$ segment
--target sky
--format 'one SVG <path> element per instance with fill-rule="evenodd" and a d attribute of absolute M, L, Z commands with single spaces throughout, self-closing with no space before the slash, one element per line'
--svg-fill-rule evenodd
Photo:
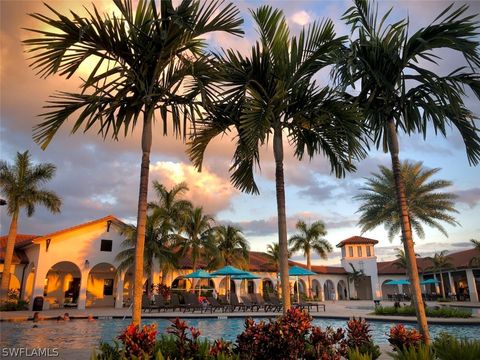
<path fill-rule="evenodd" d="M 54 163 L 58 171 L 48 186 L 63 198 L 62 212 L 54 216 L 39 206 L 31 219 L 22 214 L 18 233 L 43 234 L 112 214 L 127 222 L 135 223 L 140 167 L 140 128 L 118 141 L 104 140 L 94 132 L 70 134 L 73 119 L 66 123 L 45 151 L 32 141 L 32 127 L 41 121 L 42 108 L 54 90 L 76 91 L 80 83 L 77 75 L 69 79 L 54 76 L 42 80 L 30 67 L 21 42 L 31 35 L 24 28 L 39 26 L 28 14 L 34 12 L 49 13 L 40 1 L 17 1 L 1 0 L 0 5 L 0 37 L 1 45 L 0 80 L 0 159 L 11 162 L 17 152 L 30 151 L 35 162 Z M 252 250 L 264 251 L 269 243 L 277 241 L 274 164 L 271 146 L 263 147 L 261 154 L 261 169 L 255 173 L 261 195 L 242 194 L 230 184 L 228 170 L 234 150 L 234 139 L 227 137 L 216 139 L 207 149 L 202 172 L 198 173 L 192 166 L 185 153 L 185 144 L 179 139 L 161 136 L 162 130 L 160 124 L 155 127 L 151 157 L 150 179 L 159 181 L 168 187 L 185 180 L 190 189 L 186 197 L 197 206 L 203 206 L 205 212 L 214 215 L 219 223 L 232 223 L 242 228 Z M 326 237 L 333 246 L 345 238 L 361 234 L 357 221 L 359 203 L 353 199 L 372 172 L 377 172 L 379 164 L 389 166 L 389 155 L 375 150 L 370 151 L 366 159 L 357 164 L 358 171 L 338 180 L 332 175 L 326 159 L 321 156 L 301 161 L 294 158 L 292 148 L 285 142 L 286 203 L 288 234 L 295 234 L 295 223 L 300 219 L 310 222 L 321 220 L 325 222 L 328 233 Z M 422 161 L 426 168 L 442 168 L 434 178 L 449 180 L 454 184 L 446 190 L 457 195 L 456 205 L 458 226 L 445 225 L 449 237 L 427 227 L 425 239 L 415 239 L 416 251 L 425 257 L 441 250 L 458 251 L 469 247 L 469 239 L 480 238 L 480 167 L 469 166 L 461 138 L 456 131 L 450 130 L 447 138 L 437 137 L 432 133 L 424 140 L 421 136 L 400 136 L 401 160 Z M 233 48 L 245 54 L 258 37 L 248 11 L 266 3 L 283 10 L 293 35 L 304 26 L 326 17 L 333 19 L 338 34 L 347 36 L 349 29 L 340 19 L 343 12 L 352 4 L 348 1 L 234 1 L 245 21 L 243 38 L 216 33 L 207 38 L 210 49 Z M 392 20 L 409 16 L 412 31 L 429 24 L 452 1 L 379 1 L 380 13 L 393 6 Z M 389 243 L 384 227 L 380 227 L 362 235 L 379 240 L 376 253 L 380 261 L 394 258 L 393 249 L 400 246 L 400 237 Z M 73 1 L 47 0 L 48 4 L 65 14 L 69 10 L 82 11 L 82 5 L 91 8 L 91 1 Z M 463 64 L 461 59 L 450 53 L 440 53 L 444 60 L 433 71 L 445 73 Z M 339 264 L 339 251 L 335 248 L 326 261 L 314 257 L 313 264 Z M 7 234 L 10 220 L 4 208 L 0 208 L 0 234 Z M 480 102 L 470 97 L 465 101 L 476 116 L 480 116 Z M 93 1 L 98 8 L 110 12 L 115 8 L 112 1 Z M 480 14 L 480 1 L 471 1 L 469 13 Z M 85 76 L 90 68 L 88 64 L 79 70 L 79 76 Z M 327 84 L 329 80 L 325 74 L 319 74 L 320 83 Z M 295 254 L 294 260 L 304 260 L 302 254 Z M 149 201 L 155 197 L 149 192 Z"/>

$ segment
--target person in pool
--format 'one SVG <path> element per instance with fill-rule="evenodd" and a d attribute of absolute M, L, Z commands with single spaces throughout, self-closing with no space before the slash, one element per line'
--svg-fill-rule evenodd
<path fill-rule="evenodd" d="M 69 313 L 65 313 L 63 316 L 63 320 L 68 321 L 70 320 Z"/>

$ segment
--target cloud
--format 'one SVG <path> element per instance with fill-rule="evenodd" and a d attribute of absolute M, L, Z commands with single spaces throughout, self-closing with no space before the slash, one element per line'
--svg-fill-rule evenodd
<path fill-rule="evenodd" d="M 475 187 L 477 188 L 472 188 L 464 190 L 459 190 L 455 191 L 455 193 L 458 197 L 455 201 L 466 204 L 472 209 L 473 208 L 480 202 L 480 187 Z"/>
<path fill-rule="evenodd" d="M 302 11 L 295 12 L 290 18 L 290 19 L 292 22 L 301 26 L 303 26 L 311 22 L 312 20 L 312 18 L 309 13 L 304 10 L 300 10 Z"/>
<path fill-rule="evenodd" d="M 202 206 L 207 213 L 214 214 L 222 210 L 229 209 L 231 198 L 239 193 L 230 184 L 228 179 L 222 178 L 208 170 L 208 168 L 204 168 L 202 172 L 198 172 L 192 165 L 176 162 L 164 162 L 160 161 L 150 165 L 150 174 L 152 180 L 157 180 L 168 188 L 169 188 L 180 182 L 186 182 L 190 190 L 185 194 L 185 198 L 191 201 L 196 206 Z"/>

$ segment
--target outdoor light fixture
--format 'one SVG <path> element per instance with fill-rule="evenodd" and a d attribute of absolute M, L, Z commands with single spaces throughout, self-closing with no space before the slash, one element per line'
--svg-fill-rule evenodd
<path fill-rule="evenodd" d="M 84 264 L 85 268 L 89 268 L 89 264 L 90 265 L 88 258 L 87 261 L 86 259 Z"/>
<path fill-rule="evenodd" d="M 107 220 L 107 232 L 109 232 L 112 221 L 113 220 Z"/>
<path fill-rule="evenodd" d="M 46 251 L 47 253 L 51 242 L 51 239 L 50 238 L 46 240 Z"/>

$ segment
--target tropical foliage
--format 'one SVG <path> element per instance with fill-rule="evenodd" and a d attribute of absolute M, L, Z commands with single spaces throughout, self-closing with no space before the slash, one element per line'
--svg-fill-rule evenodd
<path fill-rule="evenodd" d="M 223 1 L 206 2 L 183 0 L 175 8 L 171 0 L 161 1 L 158 7 L 156 1 L 140 0 L 135 9 L 131 0 L 113 0 L 117 11 L 102 14 L 95 6 L 84 15 L 71 11 L 67 17 L 48 5 L 49 15 L 35 13 L 30 15 L 37 21 L 37 29 L 28 29 L 35 34 L 24 42 L 30 55 L 31 65 L 42 78 L 57 74 L 69 78 L 76 74 L 81 66 L 92 60 L 95 64 L 77 92 L 58 92 L 46 106 L 47 110 L 42 116 L 45 120 L 34 128 L 34 140 L 45 148 L 69 118 L 74 117 L 72 132 L 94 130 L 105 138 L 110 136 L 116 139 L 123 135 L 127 136 L 139 122 L 142 126 L 141 149 L 142 153 L 137 221 L 133 319 L 136 324 L 140 323 L 145 228 L 146 224 L 150 153 L 155 119 L 159 118 L 163 127 L 162 131 L 165 136 L 170 129 L 179 136 L 185 128 L 188 120 L 194 120 L 199 102 L 195 100 L 201 91 L 197 81 L 208 82 L 211 67 L 205 59 L 205 38 L 215 30 L 237 35 L 243 34 L 239 27 L 243 22 L 238 16 L 240 12 L 231 4 L 223 5 Z"/>
<path fill-rule="evenodd" d="M 440 279 L 441 290 L 441 294 L 444 299 L 446 297 L 443 277 L 442 272 L 447 269 L 451 269 L 454 267 L 451 261 L 453 260 L 447 255 L 448 251 L 446 250 L 435 253 L 433 257 L 428 258 L 432 265 L 424 270 L 431 271 L 438 275 Z"/>
<path fill-rule="evenodd" d="M 21 210 L 25 210 L 28 217 L 31 217 L 35 213 L 36 206 L 41 205 L 45 207 L 52 213 L 59 213 L 62 203 L 61 199 L 53 192 L 43 187 L 43 185 L 54 177 L 57 168 L 52 164 L 48 163 L 34 164 L 28 151 L 23 153 L 17 152 L 15 160 L 13 164 L 9 164 L 5 161 L 0 161 L 0 191 L 5 198 L 7 203 L 7 212 L 11 219 L 5 251 L 4 263 L 0 291 L 0 301 L 2 304 L 6 301 L 10 283 L 12 261 L 17 232 L 18 222 Z"/>
<path fill-rule="evenodd" d="M 212 267 L 219 267 L 227 265 L 231 265 L 240 268 L 247 268 L 249 260 L 249 244 L 247 239 L 243 235 L 242 231 L 237 227 L 230 225 L 220 225 L 214 228 L 214 231 L 216 251 L 216 256 L 212 264 L 209 265 Z"/>
<path fill-rule="evenodd" d="M 220 80 L 205 90 L 210 94 L 221 93 L 221 101 L 211 101 L 206 109 L 206 117 L 198 127 L 189 149 L 189 155 L 197 168 L 201 168 L 207 145 L 217 136 L 231 132 L 236 135 L 236 147 L 231 168 L 231 180 L 234 186 L 249 193 L 259 193 L 254 177 L 254 169 L 260 166 L 260 150 L 270 139 L 273 143 L 278 221 L 278 228 L 282 293 L 286 295 L 289 291 L 288 266 L 288 246 L 286 216 L 283 143 L 285 136 L 294 148 L 295 156 L 301 160 L 305 155 L 312 157 L 319 152 L 328 158 L 333 172 L 338 176 L 355 169 L 351 159 L 364 156 L 358 140 L 362 129 L 358 126 L 360 115 L 358 111 L 332 89 L 320 87 L 314 79 L 315 74 L 333 63 L 337 51 L 345 39 L 336 36 L 332 20 L 315 22 L 297 36 L 291 36 L 287 21 L 282 11 L 276 10 L 269 6 L 262 6 L 251 12 L 260 37 L 251 48 L 250 53 L 245 56 L 233 50 L 226 50 L 214 59 Z M 290 307 L 290 299 L 287 295 L 283 298 L 285 311 Z"/>
<path fill-rule="evenodd" d="M 366 0 L 354 0 L 354 5 L 345 12 L 343 19 L 351 28 L 350 44 L 339 58 L 335 71 L 335 80 L 346 90 L 352 88 L 355 92 L 351 98 L 362 108 L 365 119 L 364 126 L 376 147 L 391 153 L 392 170 L 397 207 L 392 209 L 398 213 L 404 248 L 409 261 L 409 275 L 411 279 L 414 304 L 417 310 L 420 329 L 429 344 L 429 332 L 423 308 L 411 229 L 417 224 L 410 222 L 405 183 L 402 176 L 399 153 L 398 131 L 409 134 L 421 133 L 425 138 L 429 129 L 446 137 L 450 128 L 457 129 L 464 142 L 469 162 L 474 165 L 480 163 L 480 136 L 474 121 L 475 116 L 465 103 L 465 94 L 469 88 L 475 98 L 480 98 L 480 58 L 478 34 L 478 23 L 473 15 L 467 15 L 468 5 L 462 5 L 454 9 L 452 4 L 439 14 L 432 23 L 411 33 L 408 19 L 397 19 L 389 21 L 391 10 L 380 16 L 375 2 Z M 439 50 L 447 51 L 456 59 L 453 64 L 464 64 L 447 74 L 431 69 L 446 62 Z M 370 219 L 372 226 L 375 221 Z"/>
<path fill-rule="evenodd" d="M 356 269 L 354 265 L 351 263 L 349 263 L 350 268 L 351 266 L 351 271 L 347 271 L 347 284 L 349 296 L 349 298 L 352 298 L 350 288 L 350 284 L 353 283 L 356 290 L 359 286 L 362 279 L 366 276 L 363 270 L 361 269 Z"/>

